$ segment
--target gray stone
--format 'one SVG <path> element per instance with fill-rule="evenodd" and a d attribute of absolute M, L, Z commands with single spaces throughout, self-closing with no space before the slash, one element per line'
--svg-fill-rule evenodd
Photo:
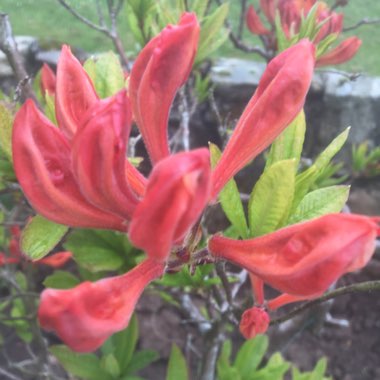
<path fill-rule="evenodd" d="M 354 76 L 338 71 L 320 70 L 315 73 L 305 107 L 308 129 L 305 145 L 307 155 L 313 156 L 319 153 L 335 137 L 348 126 L 352 126 L 348 142 L 340 158 L 347 159 L 350 154 L 351 144 L 368 140 L 371 146 L 378 146 L 380 142 L 380 78 L 370 77 L 364 75 Z M 248 60 L 224 58 L 217 60 L 211 71 L 211 78 L 216 87 L 216 92 L 223 114 L 236 119 L 252 95 L 259 82 L 261 76 L 265 69 L 265 64 Z"/>
<path fill-rule="evenodd" d="M 28 66 L 28 60 L 30 55 L 34 55 L 38 48 L 38 42 L 36 38 L 29 36 L 17 36 L 15 38 L 18 50 L 24 58 L 26 62 L 26 66 Z M 0 77 L 9 77 L 13 75 L 13 72 L 4 53 L 0 50 Z"/>

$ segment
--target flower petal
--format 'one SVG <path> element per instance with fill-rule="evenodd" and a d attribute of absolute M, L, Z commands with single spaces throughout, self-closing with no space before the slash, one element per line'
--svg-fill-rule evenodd
<path fill-rule="evenodd" d="M 167 259 L 172 245 L 180 243 L 201 215 L 209 198 L 210 186 L 210 174 L 209 151 L 204 148 L 189 152 L 185 152 L 170 156 L 157 164 L 150 175 L 145 197 L 137 207 L 129 229 L 129 236 L 132 243 L 136 246 L 145 250 L 149 257 L 162 261 Z"/>
<path fill-rule="evenodd" d="M 209 249 L 214 256 L 221 257 L 243 267 L 276 289 L 293 296 L 312 298 L 321 295 L 333 283 L 344 274 L 362 268 L 369 261 L 375 250 L 375 242 L 378 232 L 377 219 L 358 215 L 342 214 L 330 214 L 317 219 L 287 227 L 270 234 L 254 239 L 239 241 L 218 236 L 212 237 L 209 242 Z"/>
<path fill-rule="evenodd" d="M 63 45 L 57 68 L 56 94 L 55 98 L 56 118 L 61 129 L 69 139 L 76 133 L 80 120 L 83 115 L 92 105 L 98 101 L 98 97 L 91 81 L 81 64 L 73 55 L 69 47 L 65 45 Z"/>
<path fill-rule="evenodd" d="M 306 95 L 311 82 L 315 61 L 314 56 L 315 48 L 308 40 L 302 40 L 301 42 L 280 54 L 269 63 L 261 79 L 256 91 L 243 113 L 218 163 L 213 172 L 213 183 L 212 198 L 216 197 L 225 184 L 241 169 L 267 147 L 290 123 L 303 107 Z"/>
<path fill-rule="evenodd" d="M 154 261 L 147 259 L 126 274 L 116 277 L 103 279 L 96 282 L 85 282 L 72 289 L 65 290 L 47 289 L 42 293 L 38 316 L 41 327 L 49 331 L 53 331 L 73 350 L 79 352 L 88 352 L 93 351 L 100 347 L 106 339 L 114 333 L 127 327 L 137 302 L 144 289 L 150 282 L 163 274 L 165 266 Z"/>
<path fill-rule="evenodd" d="M 199 25 L 195 15 L 190 13 L 185 13 L 181 18 L 177 26 L 169 25 L 156 37 L 150 41 L 137 58 L 133 66 L 130 77 L 129 92 L 132 101 L 133 113 L 143 138 L 150 157 L 153 163 L 169 155 L 167 132 L 169 112 L 176 93 L 188 78 L 196 53 L 199 36 Z"/>
<path fill-rule="evenodd" d="M 21 108 L 15 118 L 12 141 L 14 158 L 14 167 L 19 182 L 26 196 L 35 209 L 42 215 L 55 222 L 75 227 L 109 228 L 124 231 L 126 227 L 122 219 L 102 211 L 87 202 L 81 193 L 71 171 L 71 150 L 67 140 L 60 130 L 53 125 L 36 107 L 32 101 L 28 100 Z"/>
<path fill-rule="evenodd" d="M 127 160 L 126 156 L 127 142 L 131 125 L 131 117 L 130 104 L 124 89 L 114 96 L 96 103 L 83 118 L 80 130 L 73 139 L 72 157 L 73 163 L 73 171 L 82 192 L 86 199 L 101 209 L 111 212 L 129 221 L 138 202 L 137 197 L 128 184 L 126 176 L 126 166 Z"/>
<path fill-rule="evenodd" d="M 251 33 L 259 35 L 268 34 L 270 33 L 270 29 L 269 31 L 263 24 L 259 16 L 252 5 L 250 5 L 247 12 L 246 17 L 246 23 Z"/>

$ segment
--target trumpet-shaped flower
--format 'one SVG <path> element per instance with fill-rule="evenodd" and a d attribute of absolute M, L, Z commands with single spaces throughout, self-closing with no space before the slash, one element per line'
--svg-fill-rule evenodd
<path fill-rule="evenodd" d="M 302 41 L 280 54 L 270 62 L 259 83 L 257 90 L 246 107 L 218 163 L 213 172 L 213 182 L 212 197 L 216 196 L 231 177 L 235 174 L 273 142 L 276 137 L 286 128 L 303 107 L 306 95 L 310 85 L 315 64 L 314 47 L 308 40 Z"/>
<path fill-rule="evenodd" d="M 208 201 L 211 185 L 211 173 L 208 150 L 204 148 L 188 152 L 184 152 L 169 157 L 159 162 L 155 167 L 150 177 L 145 196 L 136 209 L 129 231 L 130 239 L 134 245 L 145 250 L 148 256 L 161 260 L 165 260 L 173 244 L 181 244 L 194 223 L 201 215 Z M 147 230 L 151 231 L 148 237 L 146 233 Z"/>
<path fill-rule="evenodd" d="M 273 51 L 278 51 L 275 18 L 277 11 L 280 19 L 282 29 L 287 39 L 290 40 L 301 31 L 302 20 L 308 17 L 313 8 L 317 6 L 315 16 L 319 31 L 315 34 L 306 37 L 310 37 L 317 48 L 320 42 L 325 41 L 328 36 L 337 36 L 343 31 L 343 14 L 330 10 L 326 3 L 322 1 L 312 0 L 260 0 L 260 8 L 271 26 L 268 28 L 264 25 L 258 13 L 252 5 L 248 8 L 246 16 L 246 21 L 248 29 L 254 34 L 263 36 L 266 42 L 266 46 Z M 357 52 L 362 42 L 356 37 L 345 40 L 335 48 L 331 48 L 324 46 L 324 50 L 329 49 L 321 54 L 323 55 L 317 57 L 317 66 L 330 65 L 343 63 L 351 59 Z"/>
<path fill-rule="evenodd" d="M 136 304 L 145 287 L 153 280 L 161 276 L 164 271 L 164 265 L 155 261 L 147 259 L 126 274 L 116 277 L 103 279 L 96 282 L 84 282 L 72 289 L 64 290 L 48 289 L 42 292 L 38 316 L 41 326 L 48 331 L 53 331 L 72 349 L 78 352 L 90 352 L 100 347 L 109 336 L 127 326 L 131 317 Z"/>
<path fill-rule="evenodd" d="M 333 283 L 344 274 L 362 268 L 366 264 L 374 253 L 376 236 L 379 234 L 378 219 L 358 215 L 340 214 L 330 214 L 320 218 L 287 227 L 270 234 L 252 239 L 239 241 L 218 236 L 211 237 L 209 244 L 210 252 L 216 257 L 223 258 L 245 268 L 268 284 L 284 293 L 296 296 L 312 298 L 319 296 Z"/>
<path fill-rule="evenodd" d="M 185 13 L 181 18 L 178 25 L 166 27 L 159 35 L 151 40 L 138 56 L 131 72 L 129 90 L 133 108 L 133 112 L 153 164 L 170 154 L 168 144 L 167 129 L 170 107 L 177 91 L 185 82 L 189 76 L 196 53 L 199 36 L 199 25 L 195 15 L 191 13 Z"/>

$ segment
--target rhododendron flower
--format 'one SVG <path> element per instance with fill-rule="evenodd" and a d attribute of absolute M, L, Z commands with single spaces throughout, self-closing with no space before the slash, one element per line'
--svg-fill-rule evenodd
<path fill-rule="evenodd" d="M 164 271 L 164 265 L 148 258 L 126 274 L 116 277 L 103 279 L 96 282 L 84 282 L 72 289 L 64 290 L 48 289 L 42 292 L 38 316 L 41 326 L 48 331 L 53 331 L 72 349 L 78 352 L 87 352 L 95 350 L 103 344 L 106 339 L 114 333 L 127 327 L 137 302 L 145 287 L 153 280 L 161 276 Z"/>
<path fill-rule="evenodd" d="M 133 66 L 130 77 L 129 90 L 133 108 L 133 112 L 150 157 L 154 164 L 170 154 L 168 144 L 167 129 L 170 107 L 177 91 L 186 81 L 190 73 L 197 49 L 199 34 L 199 25 L 195 15 L 190 13 L 185 13 L 181 18 L 178 25 L 165 28 L 159 35 L 151 40 L 140 53 Z"/>
<path fill-rule="evenodd" d="M 282 292 L 296 296 L 314 298 L 321 295 L 333 283 L 344 274 L 364 267 L 374 253 L 376 236 L 379 234 L 378 219 L 364 216 L 347 214 L 330 214 L 319 218 L 290 226 L 257 238 L 239 241 L 219 236 L 212 237 L 209 242 L 210 252 L 216 257 L 223 258 L 245 268 L 268 284 Z"/>
<path fill-rule="evenodd" d="M 252 5 L 247 9 L 246 19 L 247 27 L 253 34 L 260 35 L 265 39 L 267 48 L 273 51 L 278 51 L 277 38 L 275 28 L 275 16 L 277 11 L 280 18 L 282 29 L 287 39 L 291 40 L 294 36 L 300 32 L 302 19 L 305 19 L 309 14 L 314 6 L 316 6 L 316 21 L 320 28 L 317 34 L 313 36 L 305 36 L 313 39 L 313 42 L 316 46 L 330 35 L 334 35 L 338 36 L 343 30 L 343 14 L 330 10 L 325 2 L 314 0 L 260 0 L 260 8 L 271 26 L 268 28 L 264 25 L 258 13 Z M 362 42 L 356 37 L 345 39 L 339 46 L 326 51 L 322 55 L 317 57 L 317 66 L 330 65 L 343 63 L 351 59 L 357 52 Z"/>
<path fill-rule="evenodd" d="M 262 308 L 257 307 L 253 307 L 246 310 L 242 315 L 239 327 L 241 333 L 246 339 L 250 339 L 254 338 L 257 334 L 264 334 L 267 330 L 269 326 L 270 320 L 268 313 Z"/>
<path fill-rule="evenodd" d="M 209 150 L 204 148 L 189 152 L 184 152 L 169 157 L 159 162 L 150 176 L 145 196 L 136 209 L 129 231 L 130 240 L 136 246 L 143 249 L 151 257 L 161 260 L 165 260 L 173 244 L 181 244 L 187 233 L 196 220 L 200 217 L 208 201 L 211 185 Z M 147 230 L 151 231 L 148 239 L 146 234 Z M 168 211 L 168 204 L 172 204 Z"/>
<path fill-rule="evenodd" d="M 306 40 L 302 41 L 275 57 L 268 65 L 260 81 L 256 91 L 241 116 L 234 131 L 223 152 L 222 156 L 213 172 L 213 185 L 212 196 L 215 197 L 232 176 L 236 173 L 272 143 L 275 138 L 284 130 L 300 111 L 303 107 L 308 89 L 311 82 L 315 61 L 313 44 Z"/>
<path fill-rule="evenodd" d="M 41 78 L 40 85 L 42 94 L 45 95 L 47 91 L 48 95 L 53 95 L 55 94 L 56 84 L 56 78 L 55 74 L 51 68 L 45 63 L 44 63 L 41 70 Z"/>

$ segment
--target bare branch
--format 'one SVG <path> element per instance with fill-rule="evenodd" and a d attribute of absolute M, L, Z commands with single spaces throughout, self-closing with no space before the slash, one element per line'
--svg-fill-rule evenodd
<path fill-rule="evenodd" d="M 8 15 L 4 13 L 0 13 L 0 50 L 4 52 L 11 66 L 16 78 L 19 83 L 17 87 L 21 98 L 32 98 L 38 106 L 38 102 L 32 87 L 30 83 L 30 78 L 25 68 L 24 64 L 23 59 L 17 49 L 17 45 L 13 35 L 11 26 Z"/>
<path fill-rule="evenodd" d="M 238 39 L 241 40 L 245 24 L 245 18 L 247 10 L 247 0 L 241 0 L 241 10 L 239 24 L 237 36 Z"/>
<path fill-rule="evenodd" d="M 284 316 L 274 319 L 271 321 L 270 325 L 276 325 L 286 321 L 303 312 L 308 309 L 309 309 L 329 300 L 337 297 L 343 295 L 359 292 L 371 292 L 376 290 L 380 290 L 380 280 L 375 281 L 370 281 L 351 285 L 342 287 L 332 291 L 328 292 L 319 298 L 311 301 L 307 302 L 300 306 L 295 308 Z"/>
<path fill-rule="evenodd" d="M 91 28 L 98 31 L 103 33 L 109 36 L 109 30 L 104 26 L 98 25 L 94 23 L 79 13 L 73 8 L 64 0 L 57 0 L 63 7 L 69 11 L 72 15 Z"/>
<path fill-rule="evenodd" d="M 343 29 L 343 32 L 351 31 L 356 29 L 364 25 L 369 25 L 380 24 L 380 19 L 371 19 L 365 18 L 361 20 L 358 23 L 351 26 L 347 27 Z"/>

